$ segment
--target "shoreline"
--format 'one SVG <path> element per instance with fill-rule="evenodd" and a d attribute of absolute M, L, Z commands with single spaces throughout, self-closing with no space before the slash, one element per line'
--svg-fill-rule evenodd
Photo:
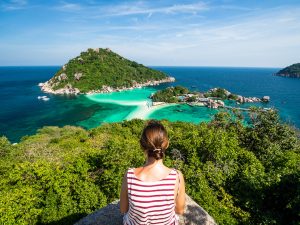
<path fill-rule="evenodd" d="M 86 95 L 99 94 L 108 93 L 119 92 L 129 90 L 138 89 L 143 87 L 152 86 L 156 86 L 162 83 L 164 83 L 175 82 L 175 78 L 170 76 L 163 79 L 159 80 L 148 81 L 144 83 L 136 83 L 134 84 L 130 87 L 120 87 L 114 88 L 109 86 L 103 85 L 101 89 L 95 90 L 91 90 L 85 93 L 80 91 L 78 88 L 74 88 L 71 84 L 66 84 L 64 88 L 56 89 L 58 90 L 53 90 L 51 79 L 43 83 L 39 83 L 38 85 L 44 93 L 56 94 L 63 95 L 61 94 L 73 95 L 82 94 Z"/>
<path fill-rule="evenodd" d="M 176 103 L 162 103 L 158 105 L 153 105 L 151 99 L 143 98 L 145 99 L 137 100 L 133 100 L 127 99 L 129 100 L 123 99 L 119 100 L 117 99 L 113 99 L 108 96 L 106 97 L 108 98 L 97 98 L 97 95 L 107 94 L 109 93 L 96 93 L 92 95 L 85 95 L 85 97 L 92 101 L 100 103 L 104 103 L 120 105 L 125 106 L 135 106 L 136 108 L 129 113 L 125 118 L 125 120 L 129 120 L 137 118 L 138 119 L 148 119 L 151 114 L 160 109 L 176 105 Z"/>

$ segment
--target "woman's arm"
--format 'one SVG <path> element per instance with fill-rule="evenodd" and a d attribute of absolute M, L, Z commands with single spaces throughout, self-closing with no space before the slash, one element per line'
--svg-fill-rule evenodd
<path fill-rule="evenodd" d="M 127 212 L 129 207 L 128 196 L 127 178 L 127 173 L 126 173 L 123 178 L 121 190 L 120 197 L 120 211 L 121 213 L 125 213 Z"/>
<path fill-rule="evenodd" d="M 185 185 L 184 178 L 181 172 L 179 171 L 178 170 L 177 187 L 180 189 L 179 190 L 175 203 L 175 213 L 180 215 L 184 214 L 185 202 Z"/>

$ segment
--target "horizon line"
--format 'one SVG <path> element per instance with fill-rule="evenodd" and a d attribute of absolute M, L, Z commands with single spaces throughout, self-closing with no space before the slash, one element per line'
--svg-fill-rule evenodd
<path fill-rule="evenodd" d="M 198 65 L 173 65 L 175 66 L 167 65 L 147 65 L 141 64 L 147 67 L 192 67 L 196 68 L 198 67 L 209 68 L 207 67 L 214 68 L 265 68 L 280 69 L 285 67 L 280 67 L 262 66 L 230 66 L 216 65 L 212 66 Z M 60 65 L 0 65 L 0 67 L 62 67 L 64 64 Z"/>

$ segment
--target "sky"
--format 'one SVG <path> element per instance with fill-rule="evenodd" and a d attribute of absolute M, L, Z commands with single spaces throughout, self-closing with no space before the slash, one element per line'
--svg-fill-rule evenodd
<path fill-rule="evenodd" d="M 150 66 L 225 66 L 248 67 L 284 67 L 294 63 L 300 62 L 300 0 L 207 0 L 203 1 L 191 0 L 187 1 L 169 0 L 119 1 L 115 0 L 103 1 L 89 0 L 73 1 L 65 0 L 61 1 L 21 0 L 0 0 L 0 66 L 41 65 L 62 65 L 72 58 L 89 48 L 109 48 L 113 51 L 131 60 Z"/>

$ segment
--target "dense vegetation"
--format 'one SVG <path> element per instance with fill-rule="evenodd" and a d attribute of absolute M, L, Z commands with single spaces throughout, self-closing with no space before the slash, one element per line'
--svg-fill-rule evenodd
<path fill-rule="evenodd" d="M 100 49 L 89 49 L 85 52 L 81 52 L 80 56 L 78 56 L 72 59 L 57 72 L 51 80 L 52 86 L 54 90 L 64 87 L 69 84 L 74 88 L 78 88 L 82 93 L 94 90 L 101 90 L 103 85 L 115 88 L 124 87 L 130 87 L 137 83 L 144 83 L 150 80 L 160 80 L 168 77 L 163 72 L 157 71 L 127 59 L 113 52 L 109 49 Z"/>
<path fill-rule="evenodd" d="M 211 97 L 226 100 L 224 99 L 233 100 L 237 100 L 238 96 L 234 94 L 231 93 L 225 89 L 221 88 L 217 88 L 211 89 L 208 91 L 204 93 L 197 92 L 193 92 L 186 88 L 181 86 L 177 86 L 173 87 L 168 87 L 165 89 L 157 91 L 152 97 L 153 102 L 158 102 L 177 103 L 183 100 L 178 97 L 183 95 L 190 94 L 192 95 L 188 97 L 183 101 L 191 102 L 196 101 L 197 96 L 198 97 Z"/>
<path fill-rule="evenodd" d="M 283 69 L 276 73 L 276 75 L 283 76 L 291 77 L 295 77 L 300 78 L 300 63 L 295 63 L 297 64 L 294 64 Z"/>
<path fill-rule="evenodd" d="M 152 100 L 155 102 L 159 102 L 176 103 L 180 101 L 180 99 L 176 96 L 178 96 L 190 93 L 190 92 L 187 88 L 180 86 L 176 86 L 174 87 L 169 87 L 165 89 L 157 91 L 152 97 Z"/>
<path fill-rule="evenodd" d="M 299 224 L 300 192 L 300 146 L 298 134 L 291 127 L 280 123 L 277 113 L 273 111 L 259 112 L 253 109 L 251 113 L 252 126 L 243 126 L 238 116 L 232 117 L 225 112 L 218 113 L 210 123 L 193 124 L 191 123 L 162 121 L 169 133 L 171 141 L 165 161 L 168 166 L 179 168 L 185 176 L 187 192 L 191 197 L 213 216 L 219 224 L 289 224 L 294 225 Z M 88 131 L 78 127 L 45 127 L 39 130 L 36 135 L 24 137 L 18 145 L 12 145 L 4 136 L 0 140 L 0 224 L 14 225 L 23 224 L 73 224 L 76 220 L 118 198 L 122 177 L 128 168 L 142 165 L 144 160 L 138 141 L 145 122 L 141 120 L 133 120 L 120 123 L 105 124 Z"/>
<path fill-rule="evenodd" d="M 205 97 L 211 97 L 220 98 L 224 100 L 226 99 L 237 100 L 238 96 L 235 94 L 230 93 L 230 92 L 225 89 L 221 88 L 216 88 L 212 89 L 205 93 L 204 94 Z"/>

